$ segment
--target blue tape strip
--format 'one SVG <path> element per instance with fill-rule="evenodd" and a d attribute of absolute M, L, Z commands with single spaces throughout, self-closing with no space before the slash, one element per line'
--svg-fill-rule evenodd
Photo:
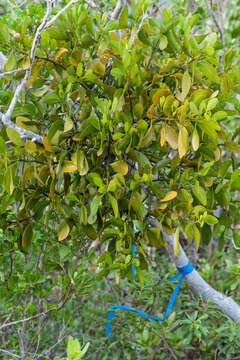
<path fill-rule="evenodd" d="M 134 279 L 135 279 L 136 273 L 136 271 L 135 264 L 132 264 L 132 274 Z M 135 255 L 135 244 L 132 244 L 131 253 L 135 259 L 134 253 Z"/>
<path fill-rule="evenodd" d="M 111 326 L 111 320 L 113 319 L 115 312 L 114 310 L 119 309 L 125 310 L 127 311 L 136 313 L 148 319 L 156 320 L 159 321 L 163 321 L 167 318 L 171 311 L 178 293 L 184 276 L 190 274 L 194 269 L 194 268 L 190 261 L 189 261 L 187 265 L 183 267 L 178 267 L 178 274 L 175 275 L 170 278 L 171 283 L 174 280 L 179 277 L 179 280 L 172 294 L 166 310 L 165 314 L 163 318 L 159 317 L 154 317 L 147 314 L 140 310 L 135 309 L 129 306 L 120 305 L 116 305 L 112 306 L 110 311 L 108 312 L 106 328 L 105 336 L 107 336 L 110 334 Z"/>

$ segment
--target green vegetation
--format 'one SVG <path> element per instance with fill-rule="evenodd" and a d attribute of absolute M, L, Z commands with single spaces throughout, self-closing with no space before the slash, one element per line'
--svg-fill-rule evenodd
<path fill-rule="evenodd" d="M 113 322 L 113 330 L 109 338 L 104 338 L 107 310 L 116 303 L 130 305 L 157 316 L 162 315 L 174 286 L 168 280 L 176 271 L 167 254 L 165 234 L 174 236 L 173 258 L 178 257 L 180 245 L 194 252 L 195 264 L 203 278 L 216 289 L 240 303 L 239 286 L 240 264 L 237 250 L 240 246 L 240 231 L 237 225 L 240 221 L 239 200 L 240 183 L 239 154 L 240 80 L 238 38 L 233 12 L 229 12 L 223 43 L 214 30 L 206 27 L 203 21 L 212 19 L 201 1 L 191 4 L 180 2 L 157 13 L 157 1 L 129 1 L 117 19 L 109 19 L 115 3 L 101 4 L 94 10 L 83 1 L 75 3 L 43 30 L 33 59 L 29 56 L 35 34 L 46 12 L 46 2 L 34 3 L 28 2 L 22 7 L 6 8 L 0 19 L 0 50 L 7 58 L 0 81 L 0 116 L 4 125 L 0 128 L 0 323 L 0 357 L 7 359 L 15 356 L 22 359 L 60 359 L 67 355 L 67 359 L 130 359 L 236 359 L 240 352 L 240 326 L 217 309 L 216 305 L 191 294 L 186 282 L 182 287 L 172 313 L 164 323 L 143 320 L 134 314 L 119 312 Z M 31 67 L 31 73 L 14 106 L 6 123 L 2 114 L 7 114 L 16 96 L 17 90 Z M 68 2 L 64 1 L 53 9 L 52 17 Z M 136 259 L 130 254 L 133 242 L 136 246 Z M 132 276 L 132 264 L 136 265 L 136 281 Z M 133 223 L 141 230 L 136 233 L 132 229 Z M 33 134 L 41 135 L 40 141 Z"/>

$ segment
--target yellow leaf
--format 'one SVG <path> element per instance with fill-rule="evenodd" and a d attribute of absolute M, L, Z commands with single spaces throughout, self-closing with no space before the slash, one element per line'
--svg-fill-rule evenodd
<path fill-rule="evenodd" d="M 171 126 L 166 125 L 165 134 L 165 138 L 166 140 L 173 149 L 177 149 L 178 147 L 178 137 L 177 133 L 174 128 L 170 127 Z"/>
<path fill-rule="evenodd" d="M 75 49 L 75 51 L 74 49 L 70 57 L 70 64 L 74 66 L 78 66 L 78 65 L 81 61 L 82 57 L 82 53 L 79 49 Z"/>
<path fill-rule="evenodd" d="M 168 90 L 170 89 L 160 89 L 156 91 L 152 98 L 152 101 L 154 105 L 159 105 L 160 98 L 163 96 L 164 96 L 168 95 L 170 91 Z"/>
<path fill-rule="evenodd" d="M 191 85 L 191 78 L 187 70 L 183 75 L 182 80 L 182 94 L 183 100 L 184 100 L 189 92 Z"/>
<path fill-rule="evenodd" d="M 27 83 L 26 88 L 32 87 L 31 86 L 36 79 L 39 74 L 39 73 L 41 70 L 42 66 L 42 62 L 40 61 L 35 61 L 32 68 L 31 74 Z"/>
<path fill-rule="evenodd" d="M 55 190 L 55 181 L 53 177 L 50 185 L 49 195 L 50 199 L 53 199 L 54 198 Z"/>
<path fill-rule="evenodd" d="M 147 112 L 147 115 L 149 119 L 152 119 L 153 118 L 155 114 L 155 109 L 156 107 L 153 103 L 149 108 Z"/>
<path fill-rule="evenodd" d="M 153 136 L 152 131 L 153 133 L 152 124 L 152 120 L 149 128 L 147 132 L 141 140 L 139 144 L 138 143 L 138 148 L 142 148 L 147 146 L 151 144 L 152 142 L 152 138 Z"/>
<path fill-rule="evenodd" d="M 22 186 L 24 187 L 25 184 L 31 179 L 32 179 L 32 178 L 34 174 L 34 168 L 31 164 L 30 166 L 27 166 L 24 171 L 22 178 Z"/>
<path fill-rule="evenodd" d="M 127 163 L 122 160 L 118 160 L 120 161 L 117 161 L 111 164 L 112 167 L 115 172 L 119 174 L 124 176 L 125 175 L 128 173 L 128 167 Z"/>
<path fill-rule="evenodd" d="M 199 136 L 196 128 L 195 128 L 192 135 L 192 147 L 194 151 L 197 151 L 199 147 Z"/>
<path fill-rule="evenodd" d="M 29 56 L 24 56 L 23 60 L 22 61 L 22 66 L 20 66 L 24 69 L 29 68 L 30 64 L 30 60 Z"/>
<path fill-rule="evenodd" d="M 32 226 L 31 223 L 28 223 L 24 230 L 22 237 L 22 247 L 25 248 L 29 245 L 32 239 L 33 234 L 32 230 Z"/>
<path fill-rule="evenodd" d="M 161 130 L 160 145 L 163 146 L 164 146 L 166 138 L 165 139 L 166 129 L 166 125 L 164 124 L 161 129 Z"/>
<path fill-rule="evenodd" d="M 97 62 L 91 67 L 93 68 L 91 68 L 94 73 L 99 76 L 104 76 L 105 72 L 105 67 L 101 62 Z"/>
<path fill-rule="evenodd" d="M 37 147 L 35 143 L 29 140 L 27 140 L 24 147 L 25 147 L 25 149 L 29 154 L 34 153 L 37 151 Z"/>
<path fill-rule="evenodd" d="M 86 175 L 89 169 L 89 167 L 87 159 L 85 156 L 84 152 L 78 149 L 77 152 L 77 168 L 81 176 L 82 176 Z"/>
<path fill-rule="evenodd" d="M 64 123 L 64 132 L 68 132 L 68 131 L 72 130 L 73 126 L 73 122 L 71 118 L 68 116 L 67 116 Z"/>
<path fill-rule="evenodd" d="M 180 160 L 187 152 L 188 150 L 188 133 L 187 129 L 183 126 L 180 130 L 179 132 L 178 139 L 178 148 Z"/>
<path fill-rule="evenodd" d="M 28 118 L 20 116 L 16 117 L 16 123 L 18 126 L 23 128 L 24 129 L 37 133 L 38 130 L 36 126 L 32 124 L 31 125 L 32 120 Z"/>
<path fill-rule="evenodd" d="M 174 252 L 174 256 L 177 256 L 179 252 L 179 237 L 180 227 L 177 227 L 177 228 L 174 235 L 174 241 L 173 246 Z"/>
<path fill-rule="evenodd" d="M 53 152 L 52 148 L 48 140 L 47 136 L 43 135 L 42 137 L 43 141 L 43 143 L 45 150 L 49 152 Z"/>
<path fill-rule="evenodd" d="M 58 61 L 68 52 L 68 49 L 64 48 L 60 48 L 57 53 L 55 57 L 55 60 Z"/>
<path fill-rule="evenodd" d="M 40 169 L 38 175 L 39 185 L 41 186 L 45 186 L 46 184 L 46 183 L 48 176 L 50 176 L 49 166 L 47 165 L 43 165 Z"/>
<path fill-rule="evenodd" d="M 72 161 L 66 160 L 66 162 L 65 160 L 62 168 L 62 172 L 65 173 L 72 172 L 77 170 L 77 168 L 76 163 L 75 165 Z"/>
<path fill-rule="evenodd" d="M 58 230 L 58 240 L 61 241 L 65 239 L 68 235 L 70 231 L 70 228 L 67 222 L 65 221 L 64 221 L 59 225 Z"/>
<path fill-rule="evenodd" d="M 175 191 L 171 191 L 169 192 L 168 192 L 164 198 L 159 201 L 164 202 L 165 202 L 169 201 L 173 199 L 177 196 L 178 193 Z"/>

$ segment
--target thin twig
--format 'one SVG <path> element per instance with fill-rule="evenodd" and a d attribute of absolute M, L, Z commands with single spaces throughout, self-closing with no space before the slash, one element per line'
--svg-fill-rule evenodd
<path fill-rule="evenodd" d="M 79 1 L 80 0 L 71 0 L 68 4 L 57 13 L 51 20 L 46 23 L 45 28 L 49 27 L 50 26 L 56 21 L 58 17 L 66 11 L 70 6 Z"/>
<path fill-rule="evenodd" d="M 178 360 L 177 356 L 175 354 L 167 342 L 164 336 L 165 335 L 162 335 L 162 339 L 165 345 L 171 354 L 173 359 L 176 360 Z"/>
<path fill-rule="evenodd" d="M 21 356 L 15 354 L 11 352 L 0 348 L 0 351 L 14 358 L 18 358 L 21 359 Z"/>
<path fill-rule="evenodd" d="M 224 42 L 224 35 L 222 30 L 216 18 L 215 14 L 213 10 L 213 4 L 212 0 L 210 0 L 210 6 L 208 6 L 208 2 L 209 1 L 205 0 L 206 6 L 216 26 L 218 30 L 220 35 L 220 39 L 223 44 Z"/>
<path fill-rule="evenodd" d="M 24 71 L 26 71 L 30 68 L 20 68 L 22 69 L 17 69 L 10 71 L 2 73 L 0 73 L 0 78 L 8 75 Z"/>
<path fill-rule="evenodd" d="M 51 63 L 57 66 L 59 66 L 66 70 L 66 67 L 62 64 L 51 59 L 46 57 L 43 57 L 35 56 L 36 59 L 43 60 Z"/>

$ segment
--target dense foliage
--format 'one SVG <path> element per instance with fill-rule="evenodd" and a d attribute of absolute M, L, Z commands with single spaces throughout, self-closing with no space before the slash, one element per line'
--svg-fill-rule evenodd
<path fill-rule="evenodd" d="M 207 280 L 219 281 L 214 285 L 237 296 L 239 268 L 235 252 L 230 260 L 222 251 L 233 241 L 236 246 L 240 246 L 240 234 L 235 225 L 240 221 L 239 203 L 240 179 L 239 160 L 237 155 L 240 151 L 239 130 L 235 120 L 239 118 L 240 102 L 235 94 L 240 93 L 240 78 L 238 50 L 224 48 L 215 32 L 206 32 L 198 19 L 207 15 L 199 9 L 186 15 L 181 9 L 176 13 L 173 8 L 163 9 L 161 18 L 147 12 L 150 1 L 140 0 L 124 7 L 118 20 L 109 20 L 107 12 L 102 14 L 87 7 L 84 2 L 73 5 L 42 33 L 27 88 L 14 109 L 11 120 L 19 126 L 43 136 L 43 144 L 22 140 L 16 130 L 2 126 L 0 133 L 0 226 L 2 230 L 0 241 L 1 298 L 0 303 L 1 317 L 5 319 L 11 314 L 11 320 L 34 315 L 44 311 L 49 321 L 44 339 L 36 348 L 41 360 L 53 354 L 44 347 L 57 343 L 57 329 L 63 318 L 63 328 L 73 335 L 84 334 L 81 343 L 88 341 L 96 346 L 86 355 L 95 360 L 102 350 L 101 359 L 108 359 L 114 348 L 116 359 L 133 359 L 138 351 L 146 358 L 163 359 L 172 351 L 183 358 L 204 340 L 204 345 L 196 356 L 213 356 L 215 350 L 229 358 L 239 353 L 239 328 L 229 320 L 220 325 L 220 314 L 183 292 L 179 299 L 182 303 L 165 324 L 151 323 L 147 324 L 142 320 L 128 322 L 107 348 L 103 339 L 107 307 L 115 301 L 113 294 L 126 303 L 120 288 L 124 285 L 128 302 L 134 305 L 135 291 L 137 303 L 156 313 L 163 309 L 172 288 L 168 283 L 167 270 L 173 271 L 162 249 L 161 262 L 166 266 L 159 277 L 160 262 L 159 253 L 151 265 L 151 248 L 159 248 L 165 245 L 162 234 L 162 228 L 168 234 L 175 234 L 174 253 L 178 255 L 179 235 L 183 230 L 189 243 L 194 242 L 196 247 L 209 244 L 213 237 L 219 236 L 217 257 L 212 263 L 217 273 L 202 259 L 203 274 Z M 0 50 L 9 57 L 3 71 L 29 67 L 29 53 L 36 28 L 40 23 L 45 11 L 44 5 L 39 3 L 27 6 L 13 17 L 7 14 L 1 19 Z M 0 78 L 0 112 L 6 112 L 17 85 L 24 75 L 23 71 L 13 74 Z M 30 359 L 33 355 L 32 346 L 37 341 L 43 320 L 38 316 L 30 325 L 16 325 L 22 331 L 29 331 L 25 339 Z M 0 336 L 5 347 L 18 349 L 18 337 L 12 328 Z M 131 263 L 136 265 L 137 282 L 132 282 Z M 136 243 L 137 257 L 133 259 L 130 248 Z M 132 230 L 133 223 L 141 230 L 136 233 Z M 220 207 L 223 211 L 216 217 L 215 210 Z M 221 260 L 228 265 L 222 271 Z M 126 336 L 130 327 L 132 337 Z M 221 348 L 216 344 L 220 338 Z"/>

